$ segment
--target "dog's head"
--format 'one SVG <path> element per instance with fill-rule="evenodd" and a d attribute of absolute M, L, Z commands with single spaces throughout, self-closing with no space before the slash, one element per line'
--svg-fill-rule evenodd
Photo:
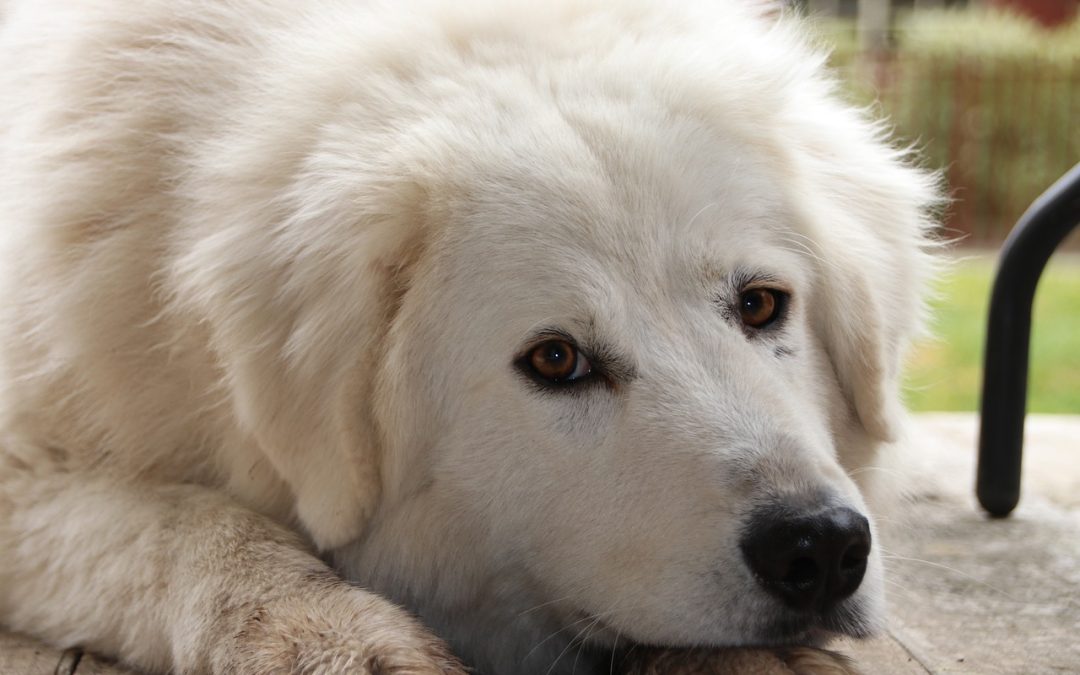
<path fill-rule="evenodd" d="M 499 599 L 518 610 L 540 604 L 563 625 L 584 628 L 594 642 L 621 638 L 659 645 L 814 642 L 832 633 L 867 635 L 882 621 L 882 570 L 869 513 L 850 472 L 869 465 L 878 446 L 897 437 L 901 423 L 896 370 L 902 343 L 918 323 L 916 292 L 924 270 L 918 247 L 923 225 L 920 179 L 843 127 L 855 117 L 785 123 L 782 112 L 739 123 L 723 118 L 651 111 L 642 103 L 599 110 L 565 101 L 559 114 L 523 113 L 522 130 L 481 139 L 479 158 L 457 149 L 467 167 L 442 186 L 426 217 L 438 223 L 409 277 L 381 363 L 376 417 L 383 423 L 388 517 L 369 545 L 381 552 L 388 532 L 419 533 L 424 541 L 369 566 L 384 571 L 410 558 L 447 573 L 399 597 L 463 582 L 470 590 L 449 604 L 517 587 L 524 597 Z M 459 621 L 449 609 L 441 624 Z"/>
<path fill-rule="evenodd" d="M 373 114 L 362 106 L 326 129 L 311 180 L 327 201 L 308 208 L 321 240 L 297 246 L 276 299 L 295 294 L 296 323 L 287 343 L 302 360 L 314 359 L 339 396 L 324 406 L 293 381 L 250 396 L 292 396 L 265 424 L 298 428 L 321 426 L 362 442 L 338 455 L 355 462 L 378 456 L 382 498 L 362 537 L 339 555 L 342 568 L 420 611 L 475 655 L 475 615 L 504 626 L 554 625 L 586 627 L 590 640 L 680 645 L 809 642 L 835 632 L 864 636 L 882 619 L 882 569 L 872 521 L 851 473 L 871 463 L 876 448 L 899 434 L 898 363 L 906 340 L 919 324 L 919 296 L 928 269 L 923 246 L 933 188 L 923 175 L 906 167 L 863 117 L 834 102 L 820 72 L 791 52 L 790 35 L 748 22 L 707 60 L 682 33 L 644 48 L 612 36 L 596 53 L 494 66 L 458 60 L 424 92 L 429 105 L 405 107 L 385 138 L 372 143 Z M 349 504 L 349 481 L 295 480 L 300 504 Z M 336 545 L 349 538 L 319 518 L 327 509 L 299 513 L 321 544 Z M 365 335 L 344 352 L 350 328 Z M 372 153 L 358 160 L 350 155 L 359 144 Z M 345 281 L 362 280 L 349 298 Z"/>
<path fill-rule="evenodd" d="M 592 616 L 594 634 L 673 644 L 804 641 L 827 631 L 866 635 L 881 619 L 881 564 L 864 502 L 849 473 L 871 463 L 878 444 L 894 439 L 900 425 L 896 366 L 902 341 L 917 323 L 913 289 L 922 270 L 913 232 L 921 226 L 918 203 L 905 203 L 914 180 L 856 145 L 832 159 L 772 137 L 783 122 L 767 116 L 748 126 L 757 136 L 692 116 L 654 117 L 641 104 L 618 110 L 563 109 L 562 116 L 523 135 L 488 139 L 487 154 L 442 196 L 436 215 L 442 226 L 413 270 L 382 360 L 380 413 L 389 453 L 383 457 L 389 504 L 437 503 L 473 528 L 472 551 L 523 578 L 569 617 Z M 897 195 L 871 183 L 888 180 L 886 170 L 902 181 Z M 802 131 L 827 144 L 831 129 Z M 907 229 L 907 240 L 883 228 Z"/>

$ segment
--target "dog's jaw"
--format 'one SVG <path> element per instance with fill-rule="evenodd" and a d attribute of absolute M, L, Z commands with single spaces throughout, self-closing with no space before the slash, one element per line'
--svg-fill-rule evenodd
<path fill-rule="evenodd" d="M 633 626 L 622 627 L 577 605 L 574 598 L 560 595 L 535 577 L 525 565 L 509 562 L 506 556 L 485 550 L 483 529 L 474 518 L 454 518 L 448 509 L 432 508 L 428 501 L 439 502 L 438 490 L 431 487 L 397 510 L 383 510 L 364 539 L 333 551 L 333 565 L 346 579 L 370 589 L 406 607 L 449 644 L 455 653 L 479 675 L 515 672 L 519 675 L 571 675 L 575 673 L 605 673 L 636 645 L 655 647 L 821 647 L 840 636 L 863 638 L 879 631 L 884 613 L 880 555 L 873 555 L 863 590 L 821 618 L 791 614 L 753 588 L 746 589 L 759 621 L 743 626 L 744 634 L 731 633 L 731 626 L 717 632 L 717 640 L 667 641 L 636 633 Z M 405 528 L 428 533 L 433 539 L 427 542 L 407 541 L 393 535 Z M 465 565 L 469 573 L 444 577 L 448 570 Z M 421 518 L 427 525 L 416 526 Z"/>
<path fill-rule="evenodd" d="M 453 583 L 440 583 L 438 571 L 446 565 L 460 565 L 462 559 L 454 541 L 472 540 L 470 536 L 453 535 L 441 541 L 442 556 L 421 558 L 404 555 L 399 559 L 392 552 L 401 542 L 382 541 L 382 534 L 394 530 L 379 521 L 365 541 L 337 549 L 331 554 L 335 568 L 349 581 L 371 589 L 405 606 L 448 643 L 456 654 L 479 675 L 514 673 L 521 675 L 563 675 L 607 672 L 613 654 L 608 644 L 627 644 L 610 638 L 610 630 L 593 617 L 573 609 L 567 598 L 556 602 L 537 585 L 528 581 L 527 571 L 515 566 L 488 569 L 480 556 L 463 558 L 470 561 L 470 575 Z M 430 529 L 446 533 L 462 530 L 450 522 Z M 379 558 L 369 554 L 371 550 L 380 550 Z"/>

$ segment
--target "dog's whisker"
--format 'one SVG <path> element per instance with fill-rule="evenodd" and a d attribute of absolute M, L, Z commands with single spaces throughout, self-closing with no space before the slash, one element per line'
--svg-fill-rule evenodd
<path fill-rule="evenodd" d="M 582 620 L 575 623 L 592 619 L 592 621 L 583 628 L 570 640 L 559 654 L 553 661 L 546 674 L 549 675 L 554 669 L 566 653 L 575 646 L 575 642 L 587 631 L 599 621 L 599 618 L 592 616 L 587 616 Z M 575 659 L 575 668 L 576 666 L 576 657 Z"/>
<path fill-rule="evenodd" d="M 803 254 L 821 263 L 828 265 L 828 261 L 824 260 L 817 251 L 808 241 L 802 241 L 797 238 L 797 233 L 787 233 L 781 239 L 781 243 L 797 247 L 797 250 L 787 249 L 789 251 Z"/>
<path fill-rule="evenodd" d="M 592 616 L 587 616 L 560 627 L 535 644 L 525 655 L 522 660 L 526 660 L 541 647 L 549 641 L 564 632 L 570 630 L 574 627 L 583 622 L 590 620 Z"/>
<path fill-rule="evenodd" d="M 956 574 L 985 588 L 999 594 L 1009 600 L 1016 602 L 1024 602 L 1003 589 L 994 585 L 984 581 L 973 575 L 958 568 L 938 562 L 895 554 L 890 553 L 882 549 L 881 555 L 884 560 L 916 563 L 943 570 Z"/>
<path fill-rule="evenodd" d="M 591 621 L 598 622 L 609 616 L 619 609 L 619 603 L 614 603 L 609 610 L 597 613 L 591 613 L 565 625 L 552 632 L 534 645 L 526 654 L 523 660 L 529 657 L 550 640 L 563 633 L 572 629 L 582 623 Z M 644 600 L 628 606 L 631 610 L 636 609 L 644 605 Z M 579 631 L 575 637 L 570 642 L 580 636 L 582 631 Z M 573 596 L 565 596 L 565 599 Z"/>
<path fill-rule="evenodd" d="M 544 602 L 517 613 L 518 619 L 533 612 L 548 606 L 566 601 L 572 598 L 574 594 L 570 594 Z"/>
<path fill-rule="evenodd" d="M 597 628 L 607 618 L 619 611 L 628 609 L 634 610 L 644 606 L 646 602 L 644 599 L 629 604 L 623 599 L 612 603 L 608 608 L 600 612 L 592 613 L 561 628 L 547 637 L 531 650 L 530 654 L 543 643 L 556 635 L 585 622 L 590 622 L 578 631 L 570 640 L 554 661 L 550 668 L 554 668 L 570 649 L 583 647 Z M 613 646 L 610 667 L 613 672 L 615 655 L 618 650 L 618 642 L 621 636 L 621 628 L 618 628 Z M 575 670 L 581 654 L 581 649 L 577 649 L 572 670 Z"/>
<path fill-rule="evenodd" d="M 523 659 L 524 661 L 546 643 L 560 634 L 572 629 L 582 623 L 592 620 L 601 620 L 606 616 L 616 610 L 616 606 L 612 605 L 611 609 L 597 614 L 589 614 L 565 625 L 552 632 L 538 642 L 528 651 Z M 569 594 L 560 599 L 544 603 L 538 607 L 571 598 L 574 594 Z"/>
<path fill-rule="evenodd" d="M 717 207 L 719 205 L 715 202 L 707 204 L 703 207 L 691 217 L 685 225 L 684 229 L 688 229 L 693 226 L 697 219 L 709 209 Z"/>
<path fill-rule="evenodd" d="M 792 251 L 788 249 L 790 252 L 801 253 L 807 256 L 831 270 L 836 270 L 840 268 L 839 264 L 822 256 L 818 250 L 815 243 L 810 237 L 798 232 L 786 232 L 781 238 L 781 242 L 787 244 L 798 247 L 798 251 Z"/>
<path fill-rule="evenodd" d="M 898 591 L 906 597 L 911 597 L 912 589 L 899 581 L 885 576 L 884 580 L 887 586 Z"/>
<path fill-rule="evenodd" d="M 780 250 L 800 256 L 805 256 L 817 262 L 823 266 L 828 268 L 833 266 L 830 262 L 824 259 L 817 253 L 805 247 L 792 242 L 787 242 L 797 247 L 795 248 L 791 248 L 782 245 L 778 247 Z"/>
<path fill-rule="evenodd" d="M 852 469 L 847 473 L 852 477 L 867 473 L 875 472 L 884 474 L 890 477 L 905 478 L 909 475 L 905 471 L 893 468 L 874 465 L 866 465 Z"/>
<path fill-rule="evenodd" d="M 614 675 L 614 670 L 615 656 L 618 651 L 618 646 L 619 640 L 621 636 L 621 629 L 618 629 L 613 644 L 609 666 L 609 675 Z"/>
<path fill-rule="evenodd" d="M 595 618 L 593 622 L 586 628 L 585 634 L 578 643 L 579 647 L 584 645 L 587 641 L 593 630 L 600 622 L 600 618 Z M 576 669 L 582 650 L 577 649 L 572 667 L 572 673 L 576 673 Z M 572 640 L 571 644 L 573 644 Z"/>
<path fill-rule="evenodd" d="M 620 662 L 620 665 L 623 665 L 632 657 L 633 653 L 641 646 L 637 643 L 632 643 L 629 649 L 624 653 Z"/>

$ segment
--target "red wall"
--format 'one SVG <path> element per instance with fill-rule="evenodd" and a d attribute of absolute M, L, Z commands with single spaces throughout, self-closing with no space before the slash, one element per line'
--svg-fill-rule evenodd
<path fill-rule="evenodd" d="M 991 5 L 1012 9 L 1033 17 L 1045 26 L 1055 26 L 1068 21 L 1075 15 L 1080 4 L 1080 0 L 992 0 Z"/>

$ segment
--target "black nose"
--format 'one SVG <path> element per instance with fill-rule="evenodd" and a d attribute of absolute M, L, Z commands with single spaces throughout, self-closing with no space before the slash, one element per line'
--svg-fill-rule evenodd
<path fill-rule="evenodd" d="M 741 542 L 742 553 L 763 587 L 791 607 L 802 610 L 822 610 L 854 593 L 863 579 L 871 546 L 871 537 L 867 518 L 848 508 L 833 508 L 813 515 L 792 516 L 788 509 L 771 509 L 758 512 L 752 516 Z"/>

